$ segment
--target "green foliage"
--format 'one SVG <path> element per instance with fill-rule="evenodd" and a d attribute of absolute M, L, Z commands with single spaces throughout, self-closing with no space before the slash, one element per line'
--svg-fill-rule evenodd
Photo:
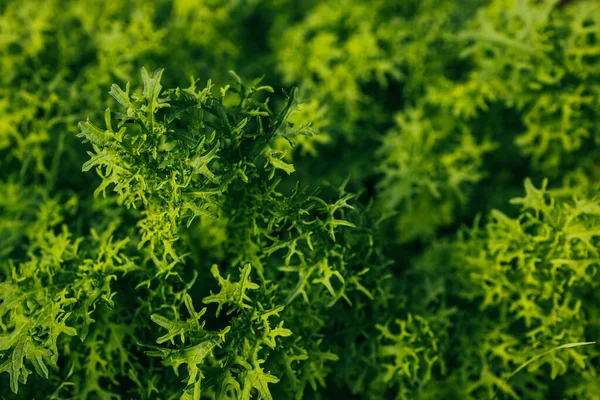
<path fill-rule="evenodd" d="M 0 365 L 0 397 L 8 399 L 321 399 L 325 398 L 398 399 L 583 399 L 600 397 L 597 344 L 600 324 L 598 286 L 600 204 L 598 156 L 600 93 L 600 6 L 593 0 L 340 1 L 240 0 L 118 0 L 114 1 L 0 0 Z"/>
<path fill-rule="evenodd" d="M 381 195 L 385 200 L 384 207 L 389 210 L 398 210 L 398 222 L 399 240 L 406 241 L 418 238 L 433 236 L 438 227 L 451 224 L 456 218 L 457 210 L 466 205 L 468 198 L 473 194 L 473 187 L 484 177 L 483 158 L 496 147 L 488 139 L 478 143 L 467 125 L 458 120 L 453 120 L 441 109 L 434 109 L 433 114 L 439 116 L 425 119 L 423 109 L 410 109 L 399 115 L 396 120 L 397 127 L 389 132 L 383 140 L 381 151 L 385 158 L 380 167 L 385 177 L 380 181 Z"/>
<path fill-rule="evenodd" d="M 498 1 L 481 10 L 472 26 L 460 35 L 470 43 L 463 51 L 463 55 L 471 57 L 476 65 L 470 78 L 490 87 L 497 99 L 520 111 L 524 129 L 515 139 L 520 151 L 531 158 L 532 162 L 546 174 L 555 175 L 562 168 L 569 165 L 574 153 L 584 150 L 587 144 L 597 140 L 597 128 L 592 122 L 597 114 L 598 96 L 597 42 L 600 26 L 600 9 L 592 2 L 584 2 L 561 8 L 558 1 L 531 2 L 521 1 Z"/>
<path fill-rule="evenodd" d="M 113 224 L 100 235 L 92 228 L 87 244 L 83 238 L 75 238 L 63 221 L 62 210 L 57 202 L 50 200 L 51 213 L 45 204 L 40 205 L 35 230 L 29 231 L 27 251 L 21 259 L 3 260 L 2 269 L 0 316 L 1 322 L 0 349 L 2 357 L 1 371 L 10 374 L 10 389 L 17 393 L 20 383 L 26 383 L 32 366 L 39 375 L 48 378 L 49 367 L 56 368 L 60 353 L 59 346 L 61 336 L 77 336 L 83 341 L 88 335 L 90 327 L 95 321 L 93 317 L 95 309 L 102 304 L 113 306 L 112 282 L 118 276 L 134 269 L 134 265 L 122 251 L 128 246 L 129 239 L 114 240 L 113 232 L 118 228 L 118 223 Z M 70 201 L 63 206 L 66 210 L 74 204 Z"/>
<path fill-rule="evenodd" d="M 440 292 L 451 301 L 457 301 L 473 305 L 473 312 L 486 314 L 485 320 L 471 322 L 479 325 L 474 332 L 472 324 L 462 327 L 460 333 L 449 347 L 454 356 L 461 360 L 458 378 L 472 383 L 466 384 L 468 395 L 489 397 L 496 391 L 510 397 L 543 398 L 550 382 L 544 379 L 547 375 L 553 380 L 565 374 L 579 375 L 583 369 L 592 368 L 598 351 L 593 352 L 591 357 L 566 344 L 592 338 L 596 321 L 595 305 L 597 288 L 597 230 L 599 205 L 597 196 L 559 200 L 548 194 L 545 181 L 539 189 L 526 179 L 524 197 L 512 199 L 512 203 L 520 206 L 520 215 L 511 218 L 499 210 L 492 210 L 485 224 L 476 223 L 473 228 L 462 231 L 449 249 L 439 248 L 425 261 L 434 266 L 432 270 L 451 269 Z M 511 369 L 520 370 L 523 363 L 528 367 L 519 374 L 509 374 Z M 450 250 L 449 260 L 443 255 Z M 471 312 L 464 308 L 459 314 Z M 473 347 L 473 342 L 481 344 Z"/>

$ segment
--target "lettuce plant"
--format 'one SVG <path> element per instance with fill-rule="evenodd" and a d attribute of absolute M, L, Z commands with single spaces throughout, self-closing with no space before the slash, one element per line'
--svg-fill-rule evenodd
<path fill-rule="evenodd" d="M 595 341 L 597 336 L 597 250 L 596 241 L 599 205 L 596 191 L 567 199 L 559 199 L 549 193 L 545 180 L 539 189 L 526 179 L 524 196 L 510 201 L 521 210 L 516 217 L 511 217 L 498 210 L 491 211 L 485 221 L 477 220 L 473 227 L 461 231 L 455 240 L 435 245 L 415 266 L 411 276 L 425 283 L 417 291 L 425 290 L 426 306 L 433 314 L 453 310 L 457 332 L 448 345 L 446 358 L 454 361 L 448 381 L 459 387 L 464 397 L 487 398 L 496 395 L 511 398 L 545 398 L 559 386 L 566 397 L 579 398 L 584 391 L 597 392 L 596 377 L 597 348 L 582 350 L 576 347 L 547 352 L 567 343 L 585 343 Z M 528 367 L 517 375 L 510 374 L 525 363 Z M 587 383 L 582 384 L 581 375 L 588 375 Z M 566 393 L 580 393 L 570 397 Z M 484 316 L 472 318 L 470 314 Z"/>
<path fill-rule="evenodd" d="M 0 2 L 0 395 L 7 399 L 441 399 L 583 399 L 599 397 L 598 360 L 598 156 L 598 49 L 600 7 L 592 0 L 343 1 L 335 2 L 276 0 L 225 1 L 160 0 L 150 3 L 137 0 L 9 1 Z"/>
<path fill-rule="evenodd" d="M 93 145 L 83 171 L 95 170 L 102 179 L 95 195 L 115 197 L 107 207 L 125 207 L 115 214 L 134 223 L 135 229 L 120 228 L 120 218 L 114 220 L 100 232 L 94 227 L 89 235 L 75 239 L 59 215 L 43 229 L 37 229 L 28 246 L 27 259 L 6 269 L 3 304 L 5 318 L 2 370 L 10 374 L 11 389 L 16 393 L 33 369 L 44 378 L 55 372 L 63 380 L 79 374 L 75 389 L 60 387 L 56 390 L 77 396 L 108 395 L 124 384 L 141 394 L 148 384 L 138 371 L 155 356 L 162 361 L 154 370 L 184 374 L 185 382 L 180 388 L 183 398 L 200 398 L 202 394 L 224 398 L 272 397 L 271 385 L 285 379 L 278 391 L 295 397 L 324 385 L 332 362 L 344 357 L 344 348 L 353 342 L 330 340 L 330 330 L 352 321 L 353 304 L 376 308 L 391 295 L 374 274 L 388 266 L 375 244 L 376 226 L 368 220 L 373 212 L 356 203 L 355 196 L 335 187 L 320 193 L 284 179 L 295 170 L 270 144 L 279 137 L 293 142 L 298 135 L 312 134 L 308 126 L 294 126 L 288 121 L 298 102 L 295 89 L 286 94 L 282 109 L 273 111 L 265 94 L 273 92 L 270 86 L 246 85 L 233 73 L 234 82 L 213 95 L 211 83 L 199 90 L 195 79 L 187 89 L 162 90 L 162 69 L 151 74 L 142 69 L 143 88 L 139 93 L 113 85 L 110 91 L 122 111 L 105 110 L 105 127 L 100 128 L 90 121 L 80 122 L 81 138 Z M 97 319 L 120 320 L 117 310 L 130 306 L 129 323 L 115 322 L 125 330 L 113 338 L 121 352 L 134 351 L 136 357 L 95 347 L 88 338 L 112 334 L 95 328 Z M 113 357 L 121 361 L 121 367 L 100 368 L 100 372 L 81 367 L 82 360 L 61 360 L 61 354 L 69 354 L 73 335 L 79 337 L 90 356 L 105 362 Z M 219 254 L 195 250 L 194 230 L 214 226 L 227 232 Z M 386 323 L 385 314 L 366 327 L 374 334 L 379 329 L 388 340 L 399 340 L 376 321 Z M 116 306 L 120 284 L 130 288 Z M 213 282 L 195 283 L 199 276 L 213 275 Z M 71 369 L 68 376 L 61 375 L 66 366 Z M 380 291 L 383 299 L 374 301 Z"/>

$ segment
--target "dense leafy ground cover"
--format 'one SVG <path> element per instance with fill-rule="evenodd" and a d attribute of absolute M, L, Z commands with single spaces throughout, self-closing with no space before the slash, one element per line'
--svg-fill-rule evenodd
<path fill-rule="evenodd" d="M 599 399 L 600 279 L 600 155 L 600 3 L 593 0 L 337 0 L 159 0 L 152 2 L 132 0 L 0 0 L 0 397 L 8 399 L 493 399 Z"/>

